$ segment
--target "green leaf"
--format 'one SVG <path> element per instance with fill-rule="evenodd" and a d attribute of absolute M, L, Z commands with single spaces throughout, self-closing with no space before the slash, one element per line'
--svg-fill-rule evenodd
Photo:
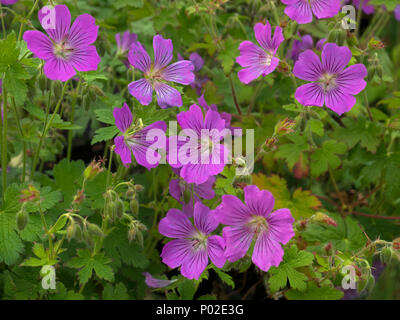
<path fill-rule="evenodd" d="M 331 287 L 325 286 L 319 287 L 313 282 L 308 282 L 306 290 L 302 291 L 291 289 L 286 292 L 285 295 L 288 300 L 337 300 L 341 299 L 345 294 L 341 291 Z"/>
<path fill-rule="evenodd" d="M 239 44 L 239 41 L 230 37 L 229 37 L 221 44 L 223 44 L 223 48 L 220 52 L 217 59 L 221 60 L 222 66 L 225 74 L 229 74 L 230 73 L 235 62 L 235 60 L 237 56 L 237 52 Z"/>
<path fill-rule="evenodd" d="M 370 0 L 369 5 L 381 6 L 385 6 L 389 11 L 393 11 L 396 7 L 396 6 L 400 4 L 400 2 L 397 0 Z"/>
<path fill-rule="evenodd" d="M 343 219 L 339 216 L 330 214 L 337 224 L 337 227 L 329 225 L 315 224 L 310 224 L 302 234 L 305 240 L 311 242 L 307 250 L 320 252 L 322 253 L 325 246 L 329 243 L 331 243 L 334 249 L 344 252 L 348 251 L 353 252 L 363 247 L 367 241 L 362 229 L 359 226 L 357 221 L 350 217 Z M 311 244 L 315 241 L 315 245 Z"/>
<path fill-rule="evenodd" d="M 181 300 L 192 300 L 196 291 L 196 282 L 185 278 L 183 280 L 178 283 L 178 290 L 180 297 Z"/>
<path fill-rule="evenodd" d="M 111 108 L 104 108 L 100 109 L 96 109 L 95 112 L 96 116 L 98 121 L 108 124 L 114 125 L 115 124 L 115 120 L 113 114 L 113 112 Z"/>
<path fill-rule="evenodd" d="M 235 284 L 230 275 L 224 272 L 215 266 L 212 266 L 212 267 L 222 281 L 223 282 L 228 285 L 233 289 L 235 288 Z"/>
<path fill-rule="evenodd" d="M 302 273 L 296 270 L 296 268 L 307 266 L 311 265 L 313 261 L 314 257 L 311 253 L 304 251 L 299 251 L 295 244 L 285 249 L 285 253 L 282 261 L 279 267 L 271 267 L 270 272 L 269 284 L 272 291 L 275 292 L 285 287 L 288 280 L 291 287 L 295 289 L 302 290 L 306 290 L 306 283 L 307 277 Z"/>
<path fill-rule="evenodd" d="M 4 262 L 8 265 L 12 265 L 17 262 L 23 250 L 24 246 L 19 236 L 16 231 L 16 213 L 20 210 L 21 204 L 19 201 L 20 188 L 14 184 L 9 186 L 8 187 L 5 196 L 5 200 L 3 208 L 0 212 L 0 262 Z"/>
<path fill-rule="evenodd" d="M 376 122 L 371 122 L 366 120 L 365 118 L 360 117 L 354 120 L 351 118 L 345 118 L 342 120 L 345 127 L 340 127 L 335 130 L 332 135 L 337 141 L 341 141 L 347 144 L 348 148 L 352 148 L 358 143 L 360 143 L 362 147 L 373 153 L 376 152 L 377 147 L 381 141 L 381 135 L 383 131 L 382 125 Z"/>
<path fill-rule="evenodd" d="M 292 134 L 287 136 L 287 137 L 292 143 L 285 144 L 281 145 L 275 155 L 276 158 L 280 158 L 284 159 L 287 163 L 289 168 L 292 169 L 294 165 L 298 162 L 302 153 L 308 151 L 310 147 L 309 146 L 306 136 L 302 136 L 298 134 Z"/>
<path fill-rule="evenodd" d="M 78 256 L 71 259 L 67 264 L 68 267 L 80 269 L 78 272 L 79 279 L 81 285 L 87 283 L 92 276 L 93 270 L 99 278 L 104 279 L 108 281 L 114 281 L 114 274 L 112 268 L 107 264 L 111 264 L 111 259 L 104 256 L 104 254 L 100 253 L 94 256 L 93 257 L 89 250 L 79 249 L 78 252 Z"/>
<path fill-rule="evenodd" d="M 337 154 L 344 154 L 346 150 L 346 146 L 344 143 L 338 142 L 334 140 L 329 140 L 324 142 L 321 149 L 317 149 L 311 156 L 311 171 L 312 175 L 317 177 L 324 173 L 328 171 L 328 168 L 335 169 L 340 165 L 341 161 Z"/>
<path fill-rule="evenodd" d="M 104 288 L 103 293 L 103 300 L 125 300 L 129 299 L 129 296 L 127 292 L 127 289 L 124 284 L 120 282 L 121 283 L 118 283 L 114 286 L 108 282 Z"/>
<path fill-rule="evenodd" d="M 108 126 L 110 127 L 105 127 L 97 129 L 91 143 L 93 145 L 99 142 L 106 141 L 108 141 L 112 139 L 119 133 L 119 129 L 115 126 Z"/>
<path fill-rule="evenodd" d="M 117 9 L 121 9 L 127 7 L 142 8 L 144 4 L 144 1 L 142 0 L 113 0 L 113 6 Z"/>

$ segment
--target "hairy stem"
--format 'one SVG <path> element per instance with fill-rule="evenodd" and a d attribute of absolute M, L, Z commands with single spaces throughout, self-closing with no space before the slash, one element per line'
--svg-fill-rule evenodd
<path fill-rule="evenodd" d="M 40 150 L 41 150 L 44 139 L 46 136 L 49 129 L 50 128 L 55 117 L 58 113 L 58 111 L 62 103 L 65 93 L 69 81 L 66 81 L 63 87 L 61 97 L 60 97 L 55 109 L 49 121 L 48 122 L 46 121 L 44 125 L 44 129 L 40 138 L 38 147 L 35 153 L 33 163 L 31 170 L 31 179 L 32 179 L 36 168 L 39 157 Z"/>

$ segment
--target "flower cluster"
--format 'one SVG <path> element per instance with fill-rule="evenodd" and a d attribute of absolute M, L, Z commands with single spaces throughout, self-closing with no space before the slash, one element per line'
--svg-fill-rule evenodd
<path fill-rule="evenodd" d="M 226 137 L 225 130 L 232 131 L 232 114 L 220 112 L 215 104 L 208 105 L 204 97 L 204 84 L 207 80 L 198 74 L 205 63 L 198 53 L 192 53 L 187 61 L 180 54 L 177 61 L 173 63 L 173 41 L 158 34 L 153 37 L 153 60 L 135 34 L 128 31 L 115 36 L 117 48 L 116 56 L 124 59 L 127 66 L 144 75 L 141 79 L 130 82 L 126 89 L 142 106 L 152 104 L 154 91 L 159 108 L 183 107 L 181 89 L 174 84 L 193 86 L 198 96 L 198 104 L 191 104 L 187 110 L 177 113 L 176 119 L 186 136 L 169 135 L 166 142 L 165 157 L 177 177 L 169 182 L 169 193 L 183 207 L 170 209 L 159 223 L 158 230 L 164 236 L 173 239 L 164 245 L 161 255 L 162 261 L 171 268 L 180 268 L 182 275 L 190 279 L 198 279 L 211 261 L 217 268 L 222 268 L 227 261 L 234 262 L 250 254 L 256 266 L 266 272 L 273 266 L 278 267 L 284 256 L 283 246 L 294 237 L 293 218 L 289 209 L 281 208 L 274 211 L 275 199 L 269 191 L 250 185 L 243 187 L 244 203 L 239 196 L 223 195 L 220 204 L 211 209 L 202 202 L 216 198 L 214 187 L 216 176 L 222 172 L 228 162 L 228 151 L 223 142 Z M 240 53 L 236 61 L 242 68 L 237 75 L 239 80 L 246 85 L 277 70 L 285 54 L 293 60 L 293 71 L 291 75 L 306 82 L 297 88 L 294 95 L 296 100 L 304 106 L 325 106 L 340 115 L 351 110 L 356 102 L 355 96 L 366 88 L 367 68 L 362 64 L 351 64 L 352 54 L 350 49 L 322 39 L 317 42 L 315 49 L 311 35 L 305 35 L 299 40 L 295 40 L 290 51 L 285 52 L 282 44 L 285 40 L 282 27 L 278 25 L 273 30 L 269 21 L 255 24 L 254 33 L 258 45 L 246 40 L 241 43 L 238 49 Z M 80 72 L 98 70 L 100 58 L 94 45 L 99 29 L 94 18 L 88 14 L 79 15 L 72 24 L 70 10 L 64 5 L 56 5 L 55 9 L 55 27 L 49 27 L 45 12 L 39 10 L 39 21 L 47 34 L 34 30 L 26 31 L 23 36 L 29 50 L 38 58 L 44 61 L 43 72 L 51 80 L 67 81 Z M 115 150 L 125 167 L 135 162 L 149 170 L 159 165 L 164 153 L 154 146 L 159 142 L 154 130 L 166 134 L 167 126 L 164 121 L 143 124 L 142 120 L 134 117 L 128 104 L 124 103 L 123 108 L 115 107 L 112 114 L 120 134 L 114 138 Z M 300 24 L 311 23 L 314 15 L 318 20 L 336 16 L 340 8 L 341 0 L 282 0 L 288 17 Z M 149 273 L 145 273 L 146 281 L 149 286 L 157 288 L 169 285 L 175 281 L 154 279 Z M 182 161 L 181 155 L 187 155 L 189 149 L 198 151 L 189 162 Z M 373 12 L 374 7 L 363 1 L 363 10 L 367 13 Z M 3 5 L 14 4 L 16 0 L 2 0 Z M 395 15 L 400 20 L 400 7 L 396 7 Z M 359 5 L 359 1 L 353 0 L 354 5 Z M 211 133 L 204 136 L 204 129 Z"/>

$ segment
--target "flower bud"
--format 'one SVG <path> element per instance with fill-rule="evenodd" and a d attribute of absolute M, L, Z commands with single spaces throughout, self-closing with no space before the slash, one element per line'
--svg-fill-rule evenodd
<path fill-rule="evenodd" d="M 85 179 L 89 180 L 89 181 L 94 179 L 98 174 L 104 170 L 101 166 L 102 165 L 94 160 L 93 160 L 86 169 L 85 168 L 84 175 Z"/>
<path fill-rule="evenodd" d="M 68 226 L 66 230 L 66 234 L 68 241 L 71 241 L 76 235 L 78 226 L 77 226 L 75 222 L 71 221 L 70 225 Z"/>
<path fill-rule="evenodd" d="M 20 208 L 22 209 L 17 213 L 16 218 L 16 222 L 18 230 L 20 231 L 24 230 L 27 224 L 28 224 L 29 216 L 27 212 L 26 212 L 24 208 Z"/>
<path fill-rule="evenodd" d="M 391 260 L 392 260 L 393 252 L 392 248 L 388 247 L 385 247 L 381 250 L 380 255 L 380 261 L 384 264 L 390 264 Z"/>
<path fill-rule="evenodd" d="M 142 192 L 144 190 L 144 186 L 137 184 L 135 186 L 135 190 L 138 192 Z"/>
<path fill-rule="evenodd" d="M 35 201 L 40 200 L 40 192 L 36 187 L 31 184 L 29 184 L 27 188 L 22 190 L 21 191 L 20 202 L 31 202 Z"/>
<path fill-rule="evenodd" d="M 183 200 L 185 204 L 188 204 L 190 201 L 192 196 L 191 191 L 187 188 L 185 188 L 183 195 Z"/>
<path fill-rule="evenodd" d="M 83 100 L 82 103 L 85 110 L 88 111 L 90 107 L 92 102 L 89 96 L 88 95 L 84 95 L 86 96 L 83 96 Z"/>
<path fill-rule="evenodd" d="M 60 81 L 55 81 L 53 84 L 53 89 L 54 95 L 57 100 L 61 98 L 62 94 L 62 85 Z"/>
<path fill-rule="evenodd" d="M 38 81 L 40 90 L 43 92 L 49 89 L 49 81 L 46 76 L 42 73 L 39 76 Z"/>
<path fill-rule="evenodd" d="M 124 209 L 124 204 L 122 200 L 118 198 L 117 202 L 116 200 L 115 213 L 115 217 L 121 219 L 123 215 L 125 210 Z"/>
<path fill-rule="evenodd" d="M 310 219 L 313 221 L 332 226 L 337 227 L 337 224 L 332 218 L 325 214 L 321 212 L 317 212 L 317 213 L 313 215 Z"/>
<path fill-rule="evenodd" d="M 275 127 L 275 134 L 280 134 L 278 135 L 287 134 L 293 132 L 294 132 L 293 128 L 296 124 L 296 121 L 288 118 L 285 118 L 285 119 L 279 122 L 278 123 Z"/>
<path fill-rule="evenodd" d="M 82 204 L 85 198 L 84 192 L 83 188 L 82 190 L 78 190 L 76 195 L 74 196 L 73 201 L 74 204 L 78 204 L 78 205 Z"/>
<path fill-rule="evenodd" d="M 133 214 L 133 215 L 137 217 L 139 212 L 139 204 L 136 198 L 132 198 L 129 203 L 130 209 Z"/>
<path fill-rule="evenodd" d="M 88 223 L 88 231 L 92 234 L 99 237 L 103 237 L 104 235 L 104 234 L 100 227 L 96 224 L 94 224 L 90 223 L 89 225 Z"/>
<path fill-rule="evenodd" d="M 373 38 L 369 41 L 368 46 L 368 48 L 371 50 L 376 50 L 385 48 L 385 46 L 383 42 L 374 38 Z"/>
<path fill-rule="evenodd" d="M 393 240 L 393 242 L 392 246 L 394 250 L 400 250 L 400 238 L 395 238 L 397 239 Z"/>

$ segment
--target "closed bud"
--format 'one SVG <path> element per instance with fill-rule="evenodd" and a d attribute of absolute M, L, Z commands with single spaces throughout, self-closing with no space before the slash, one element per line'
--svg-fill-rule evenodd
<path fill-rule="evenodd" d="M 48 90 L 48 84 L 49 80 L 47 78 L 42 72 L 39 76 L 38 81 L 40 90 L 43 92 L 47 90 Z"/>
<path fill-rule="evenodd" d="M 277 141 L 278 143 L 278 138 L 274 136 L 275 137 L 268 138 L 265 143 L 265 147 L 269 149 L 274 149 L 276 146 Z M 268 149 L 267 151 L 269 151 Z"/>
<path fill-rule="evenodd" d="M 138 192 L 142 192 L 144 190 L 144 186 L 137 184 L 135 186 L 135 190 Z"/>
<path fill-rule="evenodd" d="M 183 193 L 183 199 L 185 204 L 188 204 L 190 202 L 192 195 L 190 190 L 186 188 L 185 189 Z"/>
<path fill-rule="evenodd" d="M 98 174 L 104 170 L 101 166 L 101 163 L 94 160 L 93 160 L 86 169 L 85 168 L 84 175 L 85 179 L 89 180 L 89 181 L 94 179 Z"/>
<path fill-rule="evenodd" d="M 118 218 L 122 218 L 122 217 L 124 213 L 124 204 L 122 200 L 120 199 L 119 198 L 116 202 L 115 213 L 115 217 Z"/>
<path fill-rule="evenodd" d="M 395 238 L 397 239 L 393 240 L 393 242 L 392 246 L 394 250 L 400 250 L 400 238 Z"/>
<path fill-rule="evenodd" d="M 60 81 L 55 81 L 53 84 L 53 89 L 54 95 L 57 100 L 61 98 L 62 94 L 62 85 Z"/>
<path fill-rule="evenodd" d="M 129 203 L 130 209 L 133 214 L 133 215 L 137 217 L 139 212 L 139 204 L 136 198 L 132 198 Z"/>
<path fill-rule="evenodd" d="M 295 131 L 293 129 L 296 124 L 296 121 L 288 118 L 285 118 L 285 119 L 279 122 L 278 123 L 275 127 L 275 134 L 281 134 L 279 135 L 291 133 Z"/>
<path fill-rule="evenodd" d="M 90 107 L 92 102 L 89 96 L 90 95 L 85 95 L 83 98 L 83 99 L 82 103 L 85 110 L 88 111 Z"/>
<path fill-rule="evenodd" d="M 393 253 L 392 248 L 389 247 L 385 247 L 381 250 L 380 255 L 380 259 L 383 264 L 390 264 L 390 263 L 392 259 Z"/>
<path fill-rule="evenodd" d="M 97 96 L 95 92 L 90 88 L 89 87 L 88 93 L 87 95 L 92 103 L 95 103 L 97 99 Z"/>
<path fill-rule="evenodd" d="M 349 46 L 354 47 L 352 46 L 357 46 L 358 44 L 358 40 L 354 33 L 350 32 L 347 32 L 347 41 L 349 45 Z"/>
<path fill-rule="evenodd" d="M 104 235 L 104 234 L 100 227 L 96 224 L 94 224 L 90 223 L 89 225 L 88 223 L 88 231 L 92 234 L 99 237 L 103 237 Z"/>
<path fill-rule="evenodd" d="M 18 230 L 20 231 L 24 230 L 28 222 L 29 217 L 27 212 L 26 212 L 24 208 L 23 208 L 17 213 L 16 218 L 16 222 Z"/>
<path fill-rule="evenodd" d="M 373 77 L 374 78 L 376 71 L 376 67 L 374 65 L 370 65 L 367 70 L 368 70 L 368 74 L 367 77 L 368 81 L 372 81 Z"/>
<path fill-rule="evenodd" d="M 371 274 L 368 279 L 368 281 L 367 288 L 368 292 L 372 292 L 373 288 L 374 290 L 375 284 L 375 279 L 373 275 Z"/>
<path fill-rule="evenodd" d="M 385 46 L 383 42 L 374 38 L 373 38 L 369 41 L 368 46 L 368 48 L 371 50 L 383 49 Z"/>
<path fill-rule="evenodd" d="M 71 241 L 76 235 L 78 226 L 77 226 L 75 222 L 71 222 L 69 226 L 68 226 L 66 230 L 66 234 L 68 241 Z"/>
<path fill-rule="evenodd" d="M 378 76 L 382 79 L 383 77 L 383 68 L 381 64 L 378 64 L 376 67 L 376 72 Z"/>
<path fill-rule="evenodd" d="M 317 212 L 317 213 L 313 215 L 310 219 L 311 219 L 311 221 L 322 223 L 327 225 L 331 225 L 332 226 L 337 227 L 337 223 L 331 218 L 327 215 L 321 212 Z"/>
<path fill-rule="evenodd" d="M 89 91 L 96 96 L 105 96 L 105 95 L 102 89 L 95 85 L 91 85 L 93 86 L 90 86 Z"/>

